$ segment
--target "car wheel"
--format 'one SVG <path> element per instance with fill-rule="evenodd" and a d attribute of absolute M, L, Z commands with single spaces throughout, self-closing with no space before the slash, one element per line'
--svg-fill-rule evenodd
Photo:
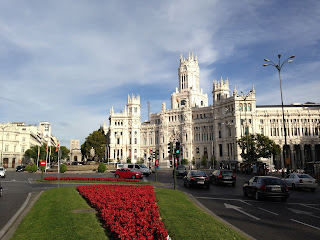
<path fill-rule="evenodd" d="M 117 173 L 116 178 L 120 178 L 120 177 Z"/>
<path fill-rule="evenodd" d="M 315 192 L 315 188 L 311 188 L 311 190 L 310 188 L 311 192 Z"/>
<path fill-rule="evenodd" d="M 292 185 L 292 190 L 296 190 L 296 186 L 293 182 Z"/>
<path fill-rule="evenodd" d="M 248 197 L 248 194 L 244 188 L 243 190 L 243 195 L 244 197 Z"/>
<path fill-rule="evenodd" d="M 260 195 L 256 190 L 255 194 L 255 198 L 256 200 L 260 200 L 261 199 Z"/>
<path fill-rule="evenodd" d="M 134 175 L 132 175 L 132 179 L 135 179 L 137 177 Z"/>

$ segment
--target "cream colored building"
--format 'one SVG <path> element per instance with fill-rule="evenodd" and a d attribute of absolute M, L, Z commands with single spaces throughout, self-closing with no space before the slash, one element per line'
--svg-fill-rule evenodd
<path fill-rule="evenodd" d="M 247 132 L 255 134 L 262 133 L 276 142 L 282 149 L 284 145 L 284 135 L 281 105 L 256 105 L 256 94 L 254 86 L 248 94 L 239 93 L 235 86 L 232 92 L 230 92 L 228 79 L 214 80 L 212 91 L 213 105 L 208 106 L 208 97 L 200 87 L 199 66 L 197 57 L 189 54 L 186 59 L 180 56 L 180 64 L 178 70 L 178 87 L 171 95 L 171 106 L 170 110 L 163 102 L 161 113 L 151 114 L 148 122 L 141 123 L 140 110 L 140 97 L 128 96 L 128 102 L 122 113 L 116 113 L 111 108 L 109 119 L 109 126 L 103 125 L 108 137 L 108 156 L 111 160 L 125 162 L 129 156 L 133 162 L 143 159 L 146 163 L 150 153 L 150 149 L 159 151 L 160 166 L 164 168 L 170 167 L 172 160 L 168 150 L 168 142 L 181 142 L 182 152 L 180 158 L 188 159 L 190 164 L 194 160 L 196 166 L 200 165 L 202 157 L 206 156 L 208 160 L 215 159 L 218 166 L 237 168 L 243 161 L 240 155 L 241 151 L 236 142 Z M 290 164 L 292 168 L 305 168 L 308 163 L 320 161 L 320 142 L 319 138 L 320 104 L 308 103 L 300 104 L 284 105 L 284 111 L 287 134 L 288 157 L 290 157 Z M 273 159 L 260 159 L 269 165 L 273 165 L 277 168 L 283 167 L 284 160 L 282 154 Z"/>
<path fill-rule="evenodd" d="M 82 157 L 80 145 L 80 140 L 76 139 L 72 139 L 70 142 L 70 152 L 69 154 L 70 158 L 70 162 L 80 162 L 82 161 Z"/>
<path fill-rule="evenodd" d="M 56 138 L 51 135 L 51 126 L 49 122 L 40 122 L 39 126 L 31 125 L 27 125 L 22 122 L 15 122 L 11 123 L 0 123 L 1 154 L 0 165 L 6 168 L 14 168 L 22 163 L 24 158 L 24 154 L 26 150 L 33 146 L 40 146 L 44 143 L 49 142 L 49 146 L 56 146 L 57 142 Z"/>

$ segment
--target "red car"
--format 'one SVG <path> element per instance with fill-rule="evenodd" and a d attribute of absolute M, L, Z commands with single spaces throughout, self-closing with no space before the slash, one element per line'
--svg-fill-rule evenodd
<path fill-rule="evenodd" d="M 135 172 L 134 170 L 130 169 L 123 168 L 121 169 L 117 169 L 115 173 L 115 177 L 118 178 L 133 178 L 131 179 L 142 178 L 143 176 L 143 174 L 139 172 Z"/>

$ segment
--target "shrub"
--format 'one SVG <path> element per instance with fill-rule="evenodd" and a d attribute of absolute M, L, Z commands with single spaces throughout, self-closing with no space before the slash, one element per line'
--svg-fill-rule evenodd
<path fill-rule="evenodd" d="M 181 162 L 182 165 L 188 165 L 188 159 L 182 159 Z"/>
<path fill-rule="evenodd" d="M 66 164 L 62 164 L 60 167 L 60 171 L 61 173 L 65 173 L 67 171 L 67 167 Z"/>
<path fill-rule="evenodd" d="M 34 165 L 31 165 L 31 170 L 32 172 L 36 172 L 38 168 L 36 164 L 32 164 Z"/>
<path fill-rule="evenodd" d="M 27 165 L 25 169 L 26 170 L 24 171 L 31 172 L 31 165 Z"/>
<path fill-rule="evenodd" d="M 98 172 L 102 173 L 106 171 L 106 165 L 104 163 L 100 163 L 98 167 Z"/>

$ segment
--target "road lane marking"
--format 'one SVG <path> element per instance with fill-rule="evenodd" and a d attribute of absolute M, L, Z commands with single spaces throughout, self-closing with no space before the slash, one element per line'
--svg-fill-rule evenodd
<path fill-rule="evenodd" d="M 241 202 L 248 205 L 252 206 L 253 205 L 242 200 L 238 200 Z"/>
<path fill-rule="evenodd" d="M 312 228 L 314 228 L 318 230 L 320 230 L 320 228 L 314 226 L 301 222 L 294 219 L 289 219 L 292 221 L 299 223 L 303 225 L 308 226 Z"/>
<path fill-rule="evenodd" d="M 299 204 L 305 207 L 312 208 L 313 209 L 320 210 L 320 208 L 316 208 L 308 205 L 306 204 Z"/>
<path fill-rule="evenodd" d="M 258 209 L 260 209 L 267 212 L 275 215 L 280 215 L 278 214 L 265 209 L 261 208 Z"/>
<path fill-rule="evenodd" d="M 300 210 L 296 209 L 288 208 L 287 209 L 297 214 L 302 214 L 310 216 L 317 218 L 320 218 L 320 217 L 314 215 L 310 212 Z"/>
<path fill-rule="evenodd" d="M 144 177 L 143 176 L 143 181 L 146 182 L 148 182 L 148 180 Z"/>
<path fill-rule="evenodd" d="M 242 213 L 256 220 L 260 220 L 260 218 L 254 216 L 248 213 L 243 211 L 242 209 L 241 211 L 241 207 L 236 206 L 224 203 L 224 204 L 226 208 L 230 208 Z"/>

